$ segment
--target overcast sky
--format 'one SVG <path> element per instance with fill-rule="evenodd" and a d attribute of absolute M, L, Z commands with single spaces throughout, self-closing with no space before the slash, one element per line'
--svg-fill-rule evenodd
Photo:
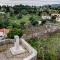
<path fill-rule="evenodd" d="M 30 5 L 36 5 L 37 6 L 49 4 L 60 4 L 60 0 L 0 0 L 0 5 L 13 5 L 11 6 L 19 4 Z"/>

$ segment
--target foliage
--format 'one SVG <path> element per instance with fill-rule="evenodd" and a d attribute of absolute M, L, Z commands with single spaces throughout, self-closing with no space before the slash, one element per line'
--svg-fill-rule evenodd
<path fill-rule="evenodd" d="M 21 11 L 21 14 L 25 15 L 28 14 L 28 11 L 24 9 Z"/>
<path fill-rule="evenodd" d="M 14 35 L 18 35 L 20 38 L 23 34 L 21 29 L 17 29 L 16 28 L 12 29 L 7 35 L 9 39 L 10 38 L 13 39 L 14 37 Z"/>
<path fill-rule="evenodd" d="M 29 17 L 31 18 L 29 19 L 32 25 L 34 26 L 38 25 L 38 21 L 33 17 Z"/>
<path fill-rule="evenodd" d="M 20 24 L 20 28 L 23 29 L 25 29 L 25 22 L 21 22 Z"/>
<path fill-rule="evenodd" d="M 31 23 L 33 26 L 36 26 L 38 24 L 38 21 L 43 20 L 41 19 L 41 15 L 43 15 L 45 13 L 49 15 L 50 13 L 52 13 L 54 10 L 56 10 L 56 12 L 59 12 L 60 10 L 56 8 L 51 7 L 50 5 L 47 6 L 45 5 L 45 6 L 39 6 L 38 8 L 37 6 L 28 6 L 28 5 L 16 5 L 12 7 L 12 6 L 6 6 L 4 5 L 4 6 L 0 6 L 0 11 L 5 12 L 7 16 L 9 12 L 9 19 L 8 18 L 7 19 L 5 18 L 3 20 L 6 21 L 6 23 L 4 22 L 4 25 L 2 25 L 3 24 L 3 22 L 0 21 L 0 25 L 3 28 L 3 27 L 8 27 L 9 25 L 8 24 L 11 24 L 12 22 L 16 21 L 16 22 L 19 26 L 20 24 L 23 21 L 23 22 L 26 22 L 26 24 L 29 24 L 31 22 Z M 57 22 L 55 21 L 55 17 L 52 17 L 51 22 Z M 42 21 L 42 25 L 45 23 L 45 21 Z M 14 27 L 15 23 L 14 24 L 12 24 Z M 10 22 L 8 23 L 8 21 Z M 7 25 L 6 23 L 8 23 Z M 36 16 L 38 16 L 36 17 Z M 57 10 L 56 9 L 57 9 Z M 34 15 L 34 16 L 33 16 Z"/>
<path fill-rule="evenodd" d="M 42 15 L 42 11 L 39 11 L 38 14 L 38 16 L 41 16 Z"/>
<path fill-rule="evenodd" d="M 51 19 L 51 21 L 55 23 L 56 21 L 56 16 L 52 16 Z"/>
<path fill-rule="evenodd" d="M 3 27 L 7 28 L 8 24 L 9 26 L 9 21 L 7 16 L 5 15 L 2 22 L 3 26 Z"/>
<path fill-rule="evenodd" d="M 31 21 L 36 20 L 32 17 L 31 16 L 29 20 Z"/>
<path fill-rule="evenodd" d="M 18 24 L 14 23 L 13 22 L 11 26 L 13 27 L 11 28 L 20 28 L 20 26 Z"/>
<path fill-rule="evenodd" d="M 47 20 L 43 20 L 41 19 L 41 15 L 45 14 L 44 13 L 48 15 L 51 15 L 52 12 L 55 11 L 60 13 L 60 7 L 56 8 L 58 7 L 53 7 L 49 5 L 48 6 L 44 5 L 46 6 L 38 6 L 40 7 L 35 6 L 21 5 L 16 5 L 12 7 L 10 6 L 0 6 L 0 13 L 1 11 L 7 13 L 5 15 L 3 14 L 0 15 L 0 28 L 8 28 L 12 29 L 8 34 L 8 38 L 14 38 L 14 35 L 19 35 L 21 37 L 23 35 L 23 31 L 21 30 L 25 29 L 25 24 L 28 25 L 30 23 L 34 26 L 38 25 L 38 21 L 41 20 L 42 21 L 42 25 L 46 23 Z M 38 54 L 38 58 L 42 60 L 56 60 L 60 60 L 59 56 L 60 58 L 60 35 L 58 36 L 59 35 L 54 36 L 56 35 L 52 36 L 48 37 L 50 38 L 44 39 L 37 39 L 37 38 L 29 40 L 29 43 L 37 50 Z M 56 22 L 56 16 L 52 16 L 51 20 L 50 21 L 54 23 Z M 7 14 L 8 12 L 10 16 L 9 17 L 8 19 Z M 57 58 L 58 56 L 58 59 Z"/>
<path fill-rule="evenodd" d="M 38 39 L 37 38 L 28 40 L 29 43 L 37 50 L 38 54 L 38 59 L 43 60 L 60 60 L 59 56 L 60 58 L 59 52 L 60 54 L 60 47 L 59 49 L 60 43 L 60 33 L 56 33 L 52 35 L 51 34 L 48 38 L 44 39 L 46 38 Z"/>
<path fill-rule="evenodd" d="M 18 19 L 21 19 L 22 18 L 22 14 L 20 12 L 17 16 Z"/>
<path fill-rule="evenodd" d="M 41 26 L 42 25 L 46 23 L 46 20 L 42 20 Z"/>
<path fill-rule="evenodd" d="M 34 26 L 38 25 L 38 21 L 35 20 L 34 22 L 34 20 L 31 22 L 33 26 Z"/>
<path fill-rule="evenodd" d="M 1 16 L 0 15 L 1 20 L 0 18 L 0 28 L 7 28 L 7 27 L 9 24 L 9 20 L 7 16 L 5 15 Z"/>

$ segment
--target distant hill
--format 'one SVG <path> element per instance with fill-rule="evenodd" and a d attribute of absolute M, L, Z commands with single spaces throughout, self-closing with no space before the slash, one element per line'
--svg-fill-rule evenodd
<path fill-rule="evenodd" d="M 51 7 L 55 7 L 56 8 L 60 7 L 60 4 L 52 4 Z"/>

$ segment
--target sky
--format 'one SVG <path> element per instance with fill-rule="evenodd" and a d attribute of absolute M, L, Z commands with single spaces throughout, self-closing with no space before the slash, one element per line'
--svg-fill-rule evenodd
<path fill-rule="evenodd" d="M 0 0 L 0 5 L 8 5 L 12 6 L 21 4 L 26 5 L 31 5 L 32 6 L 33 5 L 38 6 L 50 4 L 60 4 L 60 0 Z"/>

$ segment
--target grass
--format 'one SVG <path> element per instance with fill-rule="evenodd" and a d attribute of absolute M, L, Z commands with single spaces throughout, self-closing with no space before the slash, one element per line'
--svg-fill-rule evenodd
<path fill-rule="evenodd" d="M 38 53 L 38 58 L 42 60 L 43 60 L 43 56 L 44 56 L 44 60 L 58 60 L 59 59 L 60 49 L 60 33 L 55 33 L 57 34 L 54 34 L 50 36 L 46 39 L 32 39 L 28 41 L 37 51 Z"/>
<path fill-rule="evenodd" d="M 18 19 L 14 16 L 10 17 L 10 23 L 13 23 L 14 22 L 19 25 L 21 22 L 26 22 L 27 25 L 29 22 L 30 15 L 23 15 L 22 19 Z"/>
<path fill-rule="evenodd" d="M 18 25 L 22 22 L 26 22 L 26 24 L 29 24 L 30 20 L 29 22 L 29 18 L 32 16 L 28 14 L 26 15 L 22 15 L 24 16 L 20 19 L 16 19 L 18 18 L 15 16 L 11 16 L 9 20 L 10 20 L 10 23 L 14 22 L 12 23 L 16 22 Z M 37 20 L 41 20 L 41 17 L 40 17 L 36 15 L 31 15 Z"/>

